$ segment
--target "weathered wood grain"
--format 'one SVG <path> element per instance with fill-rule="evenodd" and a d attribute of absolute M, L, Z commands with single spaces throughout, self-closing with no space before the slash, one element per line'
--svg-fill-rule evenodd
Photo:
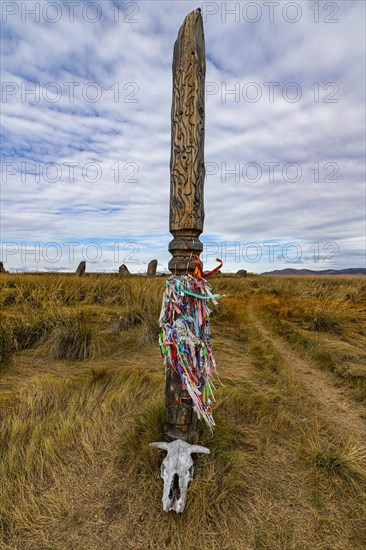
<path fill-rule="evenodd" d="M 169 264 L 169 269 L 174 273 L 180 274 L 193 271 L 195 267 L 193 256 L 200 253 L 203 247 L 198 237 L 203 232 L 204 216 L 204 182 L 205 174 L 204 157 L 205 111 L 204 92 L 206 67 L 205 62 L 205 48 L 203 24 L 200 8 L 187 15 L 181 28 L 174 46 L 173 69 L 173 92 L 171 116 L 171 150 L 170 171 L 171 175 L 170 194 L 170 231 L 174 237 L 168 248 L 173 257 Z"/>

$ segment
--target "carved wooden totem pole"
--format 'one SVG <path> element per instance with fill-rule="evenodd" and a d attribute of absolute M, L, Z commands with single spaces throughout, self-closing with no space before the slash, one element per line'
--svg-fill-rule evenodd
<path fill-rule="evenodd" d="M 166 512 L 172 511 L 182 513 L 185 506 L 188 485 L 193 476 L 193 466 L 192 453 L 210 453 L 208 448 L 193 444 L 198 419 L 204 421 L 212 432 L 215 424 L 212 412 L 215 387 L 211 378 L 217 368 L 210 344 L 210 305 L 216 306 L 219 295 L 212 293 L 207 278 L 216 273 L 223 265 L 218 258 L 220 265 L 208 273 L 204 273 L 199 257 L 203 247 L 199 237 L 203 230 L 204 215 L 203 198 L 203 189 L 205 173 L 204 160 L 204 109 L 205 51 L 203 25 L 200 8 L 187 15 L 181 28 L 174 48 L 173 75 L 170 205 L 170 230 L 174 238 L 168 247 L 173 257 L 169 263 L 169 268 L 172 274 L 166 282 L 159 321 L 160 329 L 159 342 L 164 360 L 166 377 L 164 434 L 167 441 L 155 442 L 150 445 L 168 452 L 161 466 L 161 475 L 164 481 L 163 508 Z"/>
<path fill-rule="evenodd" d="M 203 190 L 205 173 L 204 158 L 204 117 L 205 113 L 204 92 L 206 67 L 205 62 L 205 48 L 203 24 L 200 8 L 187 15 L 180 30 L 174 47 L 173 70 L 173 92 L 171 118 L 171 152 L 170 171 L 171 175 L 170 192 L 170 231 L 174 238 L 169 245 L 169 250 L 173 257 L 168 266 L 173 275 L 192 273 L 195 269 L 194 255 L 199 255 L 204 248 L 198 237 L 203 232 L 204 215 L 204 207 Z M 179 374 L 167 368 L 165 402 L 166 412 L 164 430 L 169 440 L 180 439 L 191 441 L 194 433 L 197 417 L 193 410 L 193 404 L 187 390 L 182 390 L 182 383 Z"/>

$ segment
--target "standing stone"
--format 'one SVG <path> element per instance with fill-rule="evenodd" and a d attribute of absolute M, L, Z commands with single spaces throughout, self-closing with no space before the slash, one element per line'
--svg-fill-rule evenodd
<path fill-rule="evenodd" d="M 126 265 L 124 264 L 122 264 L 119 268 L 119 274 L 122 275 L 129 275 L 130 273 Z"/>
<path fill-rule="evenodd" d="M 170 202 L 170 223 L 169 228 L 174 238 L 169 245 L 169 250 L 173 257 L 168 264 L 169 270 L 174 274 L 193 273 L 195 268 L 194 255 L 199 256 L 203 249 L 199 237 L 203 230 L 204 216 L 203 190 L 205 174 L 204 158 L 205 74 L 206 70 L 204 32 L 201 12 L 198 8 L 187 15 L 180 29 L 174 46 L 173 67 L 173 91 L 171 117 Z M 167 368 L 166 373 L 164 433 L 167 439 L 172 440 L 179 438 L 188 441 L 193 440 L 198 418 L 193 410 L 193 403 L 187 391 L 182 389 L 182 382 L 178 373 Z"/>
<path fill-rule="evenodd" d="M 75 272 L 76 276 L 80 277 L 84 275 L 85 274 L 86 266 L 86 261 L 81 261 L 78 266 L 78 267 Z"/>
<path fill-rule="evenodd" d="M 149 262 L 147 270 L 147 276 L 150 277 L 155 277 L 157 269 L 157 265 L 158 263 L 156 259 L 154 259 Z"/>
<path fill-rule="evenodd" d="M 247 275 L 247 271 L 243 269 L 240 270 L 239 269 L 236 275 L 239 277 L 246 277 Z"/>
<path fill-rule="evenodd" d="M 205 174 L 204 158 L 205 74 L 206 70 L 205 57 L 205 47 L 202 16 L 199 8 L 187 15 L 181 28 L 174 46 L 173 69 L 173 94 L 171 116 L 171 148 L 170 171 L 171 175 L 170 192 L 170 231 L 174 237 L 168 247 L 173 257 L 168 265 L 170 271 L 174 274 L 192 273 L 196 267 L 192 256 L 201 254 L 203 247 L 198 237 L 203 232 L 204 214 L 203 189 Z"/>
<path fill-rule="evenodd" d="M 7 273 L 7 272 L 4 267 L 3 262 L 0 262 L 0 273 Z"/>

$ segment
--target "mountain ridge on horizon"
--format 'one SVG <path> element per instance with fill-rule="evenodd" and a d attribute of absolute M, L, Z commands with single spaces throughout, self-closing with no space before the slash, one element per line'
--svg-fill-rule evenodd
<path fill-rule="evenodd" d="M 333 269 L 329 269 L 316 271 L 314 270 L 306 269 L 284 268 L 286 269 L 269 271 L 261 273 L 261 275 L 366 275 L 366 268 L 350 268 L 337 270 Z"/>

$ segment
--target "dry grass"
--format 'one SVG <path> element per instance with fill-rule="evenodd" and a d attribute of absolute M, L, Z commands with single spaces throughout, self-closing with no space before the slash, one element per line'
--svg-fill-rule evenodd
<path fill-rule="evenodd" d="M 214 289 L 226 295 L 212 320 L 213 340 L 223 385 L 218 384 L 215 414 L 217 425 L 213 438 L 203 426 L 197 437 L 212 453 L 195 457 L 195 477 L 189 489 L 187 508 L 182 516 L 163 513 L 161 504 L 162 490 L 159 467 L 163 454 L 148 445 L 162 437 L 164 373 L 156 336 L 164 279 L 122 278 L 113 275 L 87 276 L 82 279 L 58 275 L 1 275 L 0 280 L 0 301 L 3 305 L 6 334 L 0 341 L 0 356 L 5 358 L 0 387 L 0 527 L 0 548 L 7 550 L 110 550 L 171 548 L 234 549 L 346 550 L 366 547 L 364 526 L 366 482 L 364 443 L 335 428 L 334 418 L 328 417 L 268 338 L 264 340 L 248 313 L 248 301 L 273 331 L 280 332 L 304 358 L 309 357 L 309 346 L 316 344 L 318 352 L 334 353 L 333 345 L 357 348 L 362 337 L 362 282 L 358 279 L 286 279 L 217 277 L 213 282 Z M 322 317 L 321 331 L 310 323 L 317 308 L 331 318 Z M 347 395 L 352 406 L 352 392 Z"/>
<path fill-rule="evenodd" d="M 308 357 L 314 360 L 321 368 L 330 370 L 349 383 L 355 389 L 354 394 L 360 399 L 366 399 L 366 358 L 365 354 L 366 336 L 366 299 L 364 278 L 356 277 L 325 279 L 321 278 L 315 279 L 273 278 L 266 286 L 266 290 L 255 295 L 255 306 L 258 312 L 271 328 Z"/>

